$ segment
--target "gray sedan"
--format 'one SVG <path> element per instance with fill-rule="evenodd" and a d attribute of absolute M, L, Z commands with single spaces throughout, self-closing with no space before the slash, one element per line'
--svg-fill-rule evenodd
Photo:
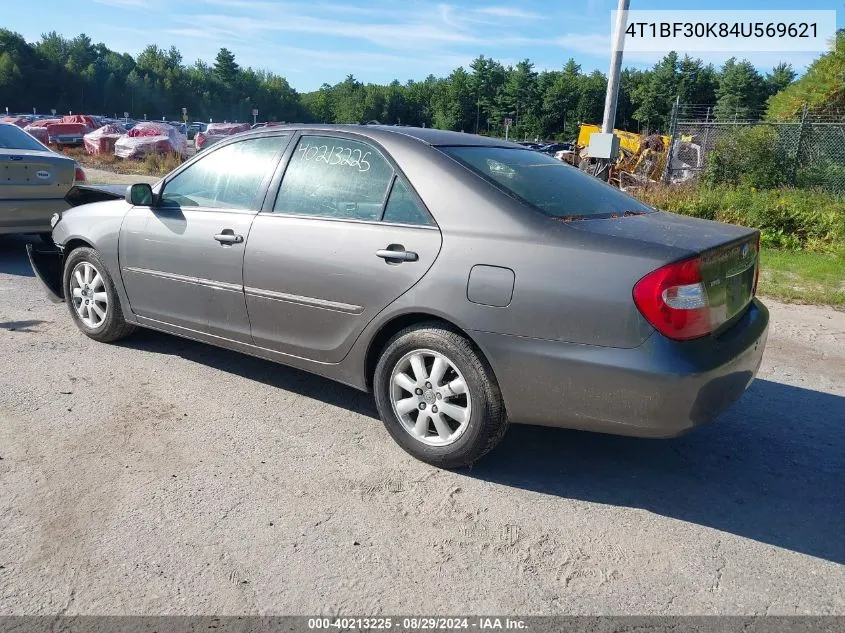
<path fill-rule="evenodd" d="M 0 122 L 0 234 L 21 233 L 41 233 L 47 238 L 50 233 L 50 218 L 53 213 L 70 208 L 66 196 L 75 183 L 86 179 L 84 173 L 74 160 L 54 152 L 17 126 Z"/>
<path fill-rule="evenodd" d="M 71 317 L 82 332 L 97 341 L 114 342 L 143 326 L 283 363 L 372 392 L 387 430 L 404 449 L 421 460 L 447 468 L 471 464 L 496 445 L 510 422 L 566 427 L 648 437 L 673 437 L 715 418 L 745 392 L 760 365 L 767 334 L 768 312 L 756 298 L 759 240 L 757 231 L 660 212 L 556 159 L 506 142 L 439 130 L 372 126 L 271 127 L 231 137 L 181 166 L 154 186 L 134 184 L 121 199 L 82 205 L 54 218 L 56 252 L 29 248 L 34 269 L 56 300 L 67 299 Z"/>

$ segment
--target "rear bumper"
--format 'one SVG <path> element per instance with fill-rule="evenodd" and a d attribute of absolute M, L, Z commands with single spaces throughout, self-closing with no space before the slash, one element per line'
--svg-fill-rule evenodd
<path fill-rule="evenodd" d="M 70 204 L 63 198 L 55 199 L 34 199 L 6 200 L 0 201 L 0 234 L 50 233 L 52 229 L 50 225 L 51 216 L 55 213 L 64 211 L 70 208 Z"/>
<path fill-rule="evenodd" d="M 769 315 L 764 305 L 755 299 L 743 317 L 729 329 L 719 335 L 688 342 L 676 342 L 655 333 L 636 349 L 624 349 L 572 344 L 478 332 L 473 336 L 492 364 L 501 388 L 509 416 L 513 422 L 581 429 L 633 436 L 656 437 L 677 436 L 712 420 L 728 408 L 744 393 L 759 369 L 767 337 Z"/>
<path fill-rule="evenodd" d="M 55 136 L 49 136 L 48 139 L 49 143 L 60 145 L 75 146 L 84 144 L 84 140 L 82 136 L 78 135 L 74 135 L 64 136 L 59 135 Z"/>

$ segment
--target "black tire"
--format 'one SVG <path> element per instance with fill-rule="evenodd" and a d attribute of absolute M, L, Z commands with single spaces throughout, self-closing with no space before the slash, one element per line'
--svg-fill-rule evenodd
<path fill-rule="evenodd" d="M 394 335 L 385 346 L 376 366 L 373 382 L 376 405 L 387 430 L 398 444 L 413 457 L 438 467 L 449 469 L 470 466 L 496 446 L 507 430 L 508 421 L 501 393 L 491 367 L 472 343 L 463 336 L 437 323 L 426 323 L 408 327 Z M 415 350 L 430 350 L 446 357 L 462 375 L 471 398 L 469 421 L 459 437 L 452 443 L 442 446 L 426 444 L 406 429 L 392 405 L 392 376 L 397 364 Z"/>
<path fill-rule="evenodd" d="M 87 336 L 97 341 L 106 343 L 118 341 L 134 332 L 137 327 L 133 324 L 129 323 L 125 320 L 117 293 L 112 279 L 98 252 L 92 248 L 82 247 L 72 250 L 66 260 L 63 276 L 63 287 L 65 299 L 72 317 L 78 328 Z M 84 323 L 75 306 L 72 295 L 71 278 L 76 267 L 84 263 L 90 264 L 103 279 L 103 290 L 107 294 L 108 304 L 105 317 L 97 328 Z"/>

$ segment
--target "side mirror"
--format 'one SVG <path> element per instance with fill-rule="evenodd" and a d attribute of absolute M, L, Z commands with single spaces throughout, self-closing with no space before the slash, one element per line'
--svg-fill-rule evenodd
<path fill-rule="evenodd" d="M 127 187 L 126 195 L 125 198 L 126 202 L 134 206 L 153 206 L 154 197 L 151 185 L 147 183 L 136 183 Z"/>

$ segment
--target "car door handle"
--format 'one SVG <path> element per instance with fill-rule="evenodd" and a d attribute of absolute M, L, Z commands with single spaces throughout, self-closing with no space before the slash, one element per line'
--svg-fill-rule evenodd
<path fill-rule="evenodd" d="M 401 246 L 395 250 L 390 248 L 376 251 L 376 256 L 384 259 L 391 263 L 406 262 L 413 262 L 419 260 L 418 253 L 404 250 Z"/>
<path fill-rule="evenodd" d="M 214 235 L 214 239 L 220 243 L 224 245 L 238 244 L 243 242 L 244 240 L 243 236 L 234 234 L 232 231 L 227 229 L 222 232 L 222 233 Z"/>

